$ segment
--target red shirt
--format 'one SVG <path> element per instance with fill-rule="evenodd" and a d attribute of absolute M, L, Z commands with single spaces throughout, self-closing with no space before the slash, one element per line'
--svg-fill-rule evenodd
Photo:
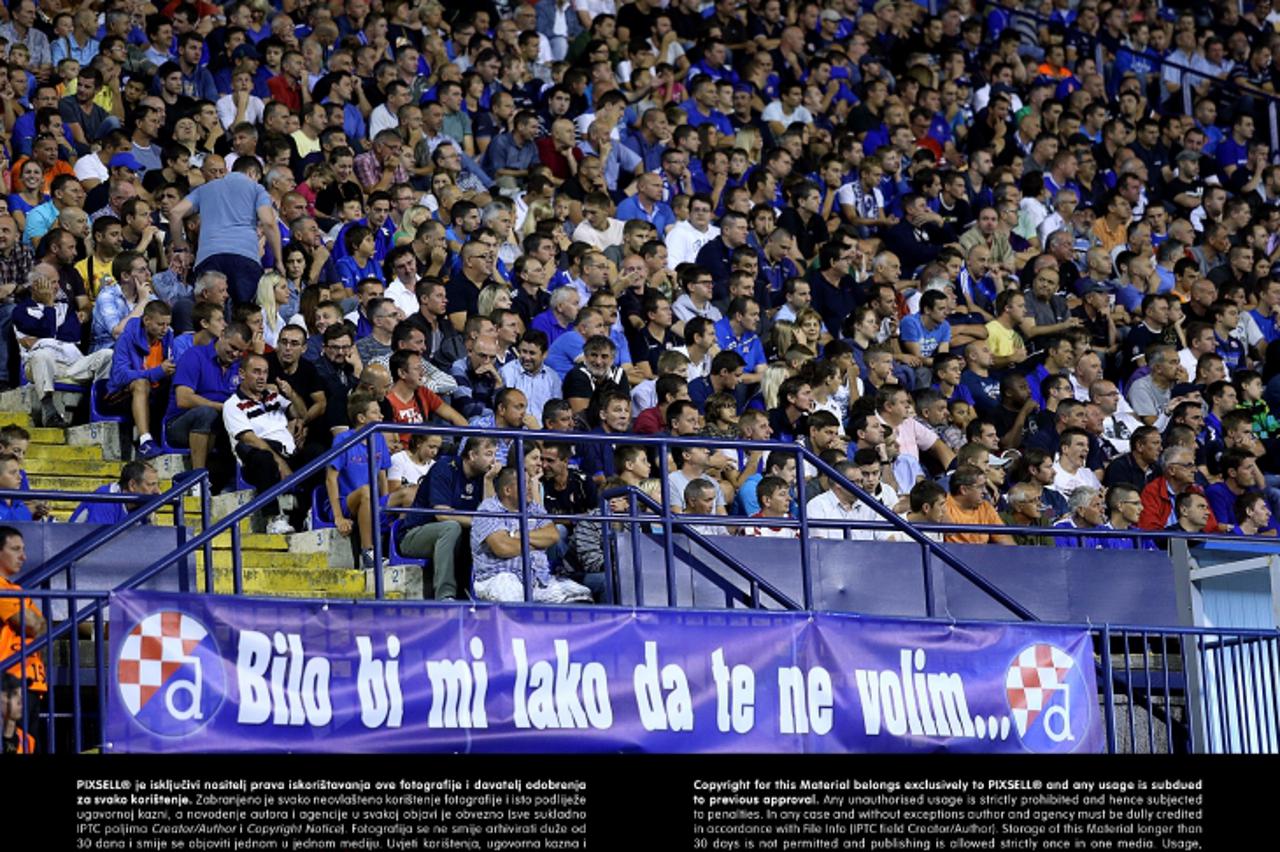
<path fill-rule="evenodd" d="M 632 431 L 637 434 L 648 435 L 661 433 L 666 427 L 665 418 L 657 406 L 643 410 L 636 418 L 632 427 Z"/>
<path fill-rule="evenodd" d="M 384 418 L 389 422 L 404 424 L 425 424 L 434 412 L 444 405 L 444 401 L 428 388 L 420 387 L 410 400 L 401 400 L 393 390 L 389 391 L 382 405 Z M 405 433 L 399 436 L 402 443 L 408 445 L 409 435 Z"/>
<path fill-rule="evenodd" d="M 300 113 L 302 108 L 301 87 L 291 82 L 283 73 L 269 78 L 267 82 L 267 86 L 274 100 L 285 105 L 294 113 Z"/>

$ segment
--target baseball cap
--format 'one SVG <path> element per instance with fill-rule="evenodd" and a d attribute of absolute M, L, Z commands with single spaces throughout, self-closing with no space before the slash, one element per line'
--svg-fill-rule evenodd
<path fill-rule="evenodd" d="M 108 163 L 108 169 L 122 168 L 126 168 L 136 172 L 144 170 L 144 166 L 130 153 L 120 153 L 113 156 Z"/>
<path fill-rule="evenodd" d="M 833 9 L 826 9 L 821 14 L 821 19 L 829 21 L 838 22 L 842 20 L 841 14 L 837 11 Z"/>

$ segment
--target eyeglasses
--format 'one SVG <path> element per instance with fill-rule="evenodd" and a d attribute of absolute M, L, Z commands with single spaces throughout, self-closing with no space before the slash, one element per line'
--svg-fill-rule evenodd
<path fill-rule="evenodd" d="M 352 345 L 341 346 L 330 344 L 326 344 L 325 348 L 330 351 L 338 353 L 348 352 L 354 348 Z"/>

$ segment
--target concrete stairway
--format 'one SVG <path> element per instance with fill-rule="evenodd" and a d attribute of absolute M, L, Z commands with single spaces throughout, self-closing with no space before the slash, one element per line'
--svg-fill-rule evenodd
<path fill-rule="evenodd" d="M 373 574 L 355 568 L 350 543 L 331 528 L 285 535 L 268 535 L 253 531 L 264 527 L 259 517 L 240 521 L 240 549 L 245 593 L 256 595 L 319 598 L 364 598 L 373 596 Z M 32 433 L 24 468 L 33 489 L 90 492 L 117 479 L 122 465 L 120 424 L 98 423 L 74 426 L 66 430 L 34 427 L 30 387 L 0 393 L 0 425 L 16 423 Z M 231 593 L 233 586 L 232 533 L 228 530 L 213 539 L 214 592 Z M 384 571 L 384 585 L 390 597 L 421 599 L 421 572 L 417 566 L 394 566 Z M 173 476 L 189 468 L 187 456 L 165 455 L 153 459 L 163 491 L 171 487 Z M 211 499 L 210 517 L 216 521 L 253 498 L 252 491 L 232 491 Z M 184 498 L 185 524 L 195 533 L 201 529 L 199 496 Z M 52 517 L 65 523 L 78 504 L 74 501 L 51 501 Z M 196 552 L 197 588 L 204 590 L 204 553 Z M 156 514 L 155 524 L 172 525 L 173 511 L 167 508 Z"/>

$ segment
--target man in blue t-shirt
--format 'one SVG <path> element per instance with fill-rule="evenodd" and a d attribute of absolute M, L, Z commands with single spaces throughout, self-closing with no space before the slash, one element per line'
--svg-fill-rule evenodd
<path fill-rule="evenodd" d="M 221 443 L 227 443 L 221 415 L 222 405 L 232 394 L 238 384 L 240 358 L 250 347 L 252 333 L 244 323 L 232 323 L 227 326 L 219 339 L 210 344 L 189 348 L 177 363 L 172 382 L 172 392 L 165 416 L 166 442 L 171 446 L 190 449 L 193 469 L 207 468 L 209 451 L 216 435 L 221 438 Z"/>
<path fill-rule="evenodd" d="M 767 363 L 763 347 L 757 333 L 761 313 L 759 304 L 751 298 L 737 297 L 730 302 L 726 316 L 714 324 L 718 344 L 723 351 L 734 351 L 744 359 L 744 372 L 742 381 L 751 384 L 758 384 L 763 378 Z"/>
<path fill-rule="evenodd" d="M 466 558 L 469 553 L 469 538 L 462 535 L 464 529 L 469 530 L 472 524 L 472 515 L 450 515 L 449 510 L 475 511 L 502 465 L 496 461 L 496 440 L 488 436 L 468 439 L 459 455 L 439 458 L 419 485 L 412 508 L 442 510 L 431 514 L 412 514 L 405 523 L 408 527 L 399 550 L 410 557 L 431 557 L 433 574 L 432 585 L 435 600 L 451 600 L 457 596 L 458 586 L 455 565 L 458 555 Z"/>
<path fill-rule="evenodd" d="M 194 273 L 197 278 L 206 270 L 220 271 L 227 276 L 231 298 L 235 305 L 253 302 L 263 273 L 258 245 L 258 226 L 262 226 L 272 258 L 276 259 L 278 272 L 284 274 L 281 240 L 274 206 L 269 195 L 261 185 L 262 167 L 255 157 L 238 157 L 231 172 L 226 177 L 200 185 L 173 208 L 169 215 L 171 237 L 174 246 L 186 245 L 186 236 L 183 220 L 192 211 L 201 216 L 200 240 Z"/>

